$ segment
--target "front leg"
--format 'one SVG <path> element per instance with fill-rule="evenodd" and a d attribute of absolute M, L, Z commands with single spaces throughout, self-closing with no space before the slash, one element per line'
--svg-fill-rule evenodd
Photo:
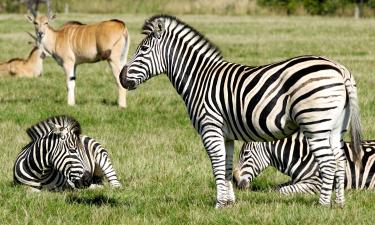
<path fill-rule="evenodd" d="M 225 207 L 233 203 L 235 199 L 233 189 L 231 182 L 232 176 L 231 174 L 232 170 L 232 161 L 226 161 L 227 155 L 231 160 L 233 157 L 233 152 L 226 154 L 226 144 L 222 134 L 222 130 L 218 127 L 211 125 L 209 125 L 204 127 L 201 134 L 203 144 L 211 161 L 213 172 L 215 179 L 217 191 L 216 203 L 215 208 L 220 208 Z M 232 145 L 229 141 L 228 145 L 229 147 Z M 228 168 L 228 170 L 225 169 Z"/>
<path fill-rule="evenodd" d="M 75 105 L 75 82 L 76 78 L 75 73 L 75 67 L 74 62 L 64 62 L 64 63 L 63 67 L 65 72 L 66 78 L 67 91 L 68 93 L 67 99 L 68 105 L 72 105 L 71 106 Z"/>

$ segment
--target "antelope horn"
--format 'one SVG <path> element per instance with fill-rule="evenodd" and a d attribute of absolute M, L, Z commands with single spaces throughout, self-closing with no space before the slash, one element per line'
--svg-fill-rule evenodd
<path fill-rule="evenodd" d="M 28 0 L 26 4 L 27 4 L 27 7 L 30 12 L 34 17 L 35 19 L 37 15 L 37 12 L 33 9 L 32 4 L 32 0 Z"/>
<path fill-rule="evenodd" d="M 52 13 L 51 4 L 50 0 L 46 0 L 47 10 L 47 16 L 49 19 L 51 15 L 52 17 Z"/>

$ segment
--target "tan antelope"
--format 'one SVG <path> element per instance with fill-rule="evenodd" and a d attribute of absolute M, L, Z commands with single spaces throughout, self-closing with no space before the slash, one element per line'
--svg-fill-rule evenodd
<path fill-rule="evenodd" d="M 0 65 L 0 75 L 10 75 L 20 77 L 36 77 L 41 75 L 43 70 L 43 60 L 45 56 L 45 55 L 41 49 L 37 47 L 34 47 L 27 58 L 27 59 L 18 58 L 14 58 L 7 61 L 8 62 L 2 63 Z"/>
<path fill-rule="evenodd" d="M 66 77 L 68 96 L 67 101 L 69 105 L 75 105 L 75 93 L 76 66 L 83 63 L 93 63 L 103 60 L 107 60 L 112 70 L 112 72 L 117 82 L 118 92 L 118 103 L 120 107 L 126 107 L 126 91 L 121 85 L 119 79 L 120 70 L 126 63 L 126 59 L 128 52 L 130 41 L 128 31 L 124 22 L 116 19 L 87 25 L 77 22 L 68 22 L 58 29 L 52 28 L 49 24 L 56 16 L 51 14 L 49 0 L 47 4 L 48 11 L 46 15 L 36 15 L 35 11 L 29 8 L 34 16 L 27 16 L 28 20 L 34 24 L 38 42 L 43 48 L 45 52 L 53 57 L 59 65 L 63 67 Z"/>

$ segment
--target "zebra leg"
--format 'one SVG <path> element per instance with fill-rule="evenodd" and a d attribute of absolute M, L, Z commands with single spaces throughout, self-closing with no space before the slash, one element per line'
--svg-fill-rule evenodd
<path fill-rule="evenodd" d="M 28 186 L 30 187 L 27 187 L 27 192 L 30 193 L 37 193 L 41 192 L 41 189 L 36 188 L 32 187 Z"/>
<path fill-rule="evenodd" d="M 68 105 L 72 105 L 71 106 L 75 105 L 75 82 L 76 78 L 75 73 L 75 67 L 74 62 L 65 62 L 63 66 L 66 76 L 66 81 L 68 94 L 67 98 Z"/>
<path fill-rule="evenodd" d="M 233 176 L 232 169 L 233 171 L 233 159 L 234 145 L 234 141 L 232 140 L 230 140 L 225 142 L 226 158 L 226 172 L 225 176 L 227 189 L 227 205 L 235 203 L 235 194 L 234 194 L 232 182 Z"/>
<path fill-rule="evenodd" d="M 304 135 L 307 137 L 307 138 L 311 152 L 313 153 L 318 163 L 320 172 L 322 177 L 322 184 L 320 192 L 320 196 L 319 203 L 323 205 L 331 205 L 331 198 L 335 173 L 336 169 L 336 163 L 331 147 L 329 140 L 329 134 L 325 135 L 315 136 L 308 133 Z"/>
<path fill-rule="evenodd" d="M 280 193 L 283 194 L 288 195 L 296 193 L 310 194 L 314 194 L 319 192 L 320 188 L 320 185 L 316 183 L 311 183 L 306 181 L 302 181 L 300 182 L 292 184 L 290 183 L 289 182 L 281 185 L 277 188 Z"/>
<path fill-rule="evenodd" d="M 344 185 L 345 187 L 344 181 L 345 177 L 346 165 L 346 161 L 345 152 L 343 148 L 344 147 L 344 143 L 339 132 L 336 135 L 332 134 L 331 137 L 331 146 L 332 146 L 335 159 L 336 160 L 337 168 L 335 175 L 336 194 L 336 198 L 335 202 L 341 207 L 343 207 L 345 203 L 344 190 Z"/>
<path fill-rule="evenodd" d="M 222 208 L 227 206 L 228 200 L 228 188 L 227 183 L 225 179 L 226 169 L 226 162 L 225 158 L 226 158 L 224 138 L 221 134 L 223 132 L 219 128 L 211 126 L 205 126 L 201 134 L 202 141 L 204 146 L 211 161 L 213 173 L 215 179 L 217 191 L 215 208 Z"/>
<path fill-rule="evenodd" d="M 112 165 L 108 152 L 103 148 L 101 148 L 101 151 L 95 155 L 95 164 L 94 177 L 98 177 L 102 178 L 104 176 L 106 177 L 108 181 L 110 186 L 113 188 L 117 188 L 122 187 L 122 186 L 117 177 L 117 175 Z"/>

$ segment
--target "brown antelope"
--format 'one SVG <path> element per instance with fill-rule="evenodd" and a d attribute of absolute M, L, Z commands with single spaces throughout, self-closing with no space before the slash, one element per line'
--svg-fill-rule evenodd
<path fill-rule="evenodd" d="M 43 60 L 45 56 L 45 55 L 41 49 L 37 47 L 34 47 L 30 53 L 27 59 L 15 58 L 11 59 L 4 63 L 0 63 L 0 75 L 10 75 L 20 77 L 33 77 L 40 76 L 42 72 L 43 68 Z"/>
<path fill-rule="evenodd" d="M 126 59 L 130 43 L 128 31 L 125 23 L 119 20 L 115 20 L 104 21 L 93 24 L 86 25 L 78 22 L 68 22 L 58 29 L 52 28 L 49 24 L 56 16 L 51 14 L 49 1 L 47 1 L 47 6 L 48 10 L 47 15 L 37 16 L 34 10 L 29 8 L 34 16 L 27 16 L 28 20 L 34 24 L 38 42 L 43 48 L 46 53 L 52 56 L 59 65 L 63 67 L 66 77 L 68 96 L 67 101 L 69 105 L 75 105 L 75 94 L 74 94 L 76 74 L 76 66 L 83 63 L 93 63 L 103 60 L 107 60 L 112 70 L 112 72 L 117 82 L 118 92 L 118 103 L 120 107 L 126 107 L 126 91 L 121 85 L 119 79 L 120 70 L 126 63 Z"/>

